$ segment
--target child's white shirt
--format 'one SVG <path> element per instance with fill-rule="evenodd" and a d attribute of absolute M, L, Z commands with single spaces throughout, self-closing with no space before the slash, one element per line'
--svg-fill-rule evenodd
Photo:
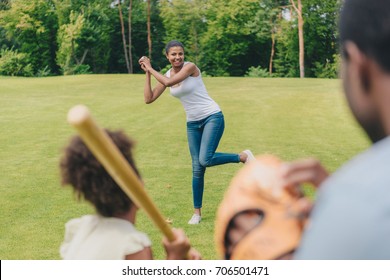
<path fill-rule="evenodd" d="M 87 215 L 82 217 L 70 220 L 65 226 L 65 238 L 60 248 L 60 254 L 63 259 L 69 259 L 78 260 L 82 259 L 95 260 L 106 260 L 125 259 L 125 255 L 133 254 L 151 246 L 151 242 L 147 235 L 137 230 L 132 223 L 124 219 L 103 217 L 98 215 Z"/>

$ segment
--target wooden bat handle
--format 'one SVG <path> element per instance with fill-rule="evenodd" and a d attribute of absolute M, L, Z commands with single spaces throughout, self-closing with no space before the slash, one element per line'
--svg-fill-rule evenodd
<path fill-rule="evenodd" d="M 166 237 L 170 241 L 174 241 L 175 237 L 170 226 L 165 220 L 147 193 L 142 183 L 130 165 L 105 131 L 96 124 L 87 107 L 83 105 L 77 105 L 68 111 L 68 122 L 76 128 L 84 142 L 98 160 L 121 188 L 139 208 L 144 210 L 150 218 Z"/>

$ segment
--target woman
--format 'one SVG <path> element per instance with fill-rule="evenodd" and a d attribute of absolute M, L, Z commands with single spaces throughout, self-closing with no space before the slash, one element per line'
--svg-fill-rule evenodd
<path fill-rule="evenodd" d="M 142 69 L 146 72 L 146 80 L 144 90 L 144 95 L 145 103 L 149 104 L 155 101 L 164 91 L 168 86 L 172 96 L 179 98 L 182 103 L 186 113 L 187 123 L 187 133 L 189 148 L 192 159 L 192 168 L 193 174 L 192 185 L 194 209 L 194 213 L 188 224 L 199 224 L 201 220 L 201 213 L 204 184 L 204 176 L 206 167 L 229 163 L 233 163 L 246 162 L 255 158 L 249 149 L 237 154 L 215 152 L 224 131 L 224 116 L 218 104 L 209 96 L 202 79 L 200 69 L 193 63 L 184 61 L 184 47 L 179 41 L 170 41 L 165 48 L 167 58 L 172 67 L 164 76 L 152 68 L 149 58 L 142 56 L 139 61 Z M 152 90 L 151 83 L 151 75 L 159 82 Z"/>

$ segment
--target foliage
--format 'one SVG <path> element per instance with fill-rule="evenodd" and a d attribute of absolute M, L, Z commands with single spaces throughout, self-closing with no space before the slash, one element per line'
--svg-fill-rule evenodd
<path fill-rule="evenodd" d="M 274 67 L 275 71 L 279 75 L 283 77 L 299 77 L 299 60 L 298 53 L 299 49 L 298 42 L 298 35 L 296 29 L 293 27 L 296 26 L 296 20 L 288 20 L 281 22 L 281 32 L 278 33 L 277 37 L 277 41 Z"/>
<path fill-rule="evenodd" d="M 339 0 L 317 1 L 319 0 L 305 0 L 304 2 L 303 10 L 305 21 L 304 29 L 305 39 L 305 51 L 306 71 L 308 75 L 317 77 L 318 69 L 319 65 L 326 65 L 334 61 L 334 55 L 338 53 L 338 44 L 337 40 L 338 36 L 337 31 L 337 22 L 340 6 Z"/>
<path fill-rule="evenodd" d="M 13 76 L 33 76 L 33 71 L 31 63 L 29 63 L 30 60 L 27 53 L 20 53 L 11 49 L 4 49 L 0 51 L 0 75 Z"/>
<path fill-rule="evenodd" d="M 76 62 L 73 62 L 78 46 L 77 40 L 80 36 L 85 20 L 82 14 L 76 14 L 75 12 L 71 11 L 69 24 L 65 24 L 60 27 L 58 35 L 59 49 L 57 53 L 57 63 L 61 66 L 62 70 L 65 75 L 69 74 L 73 74 L 73 69 Z"/>
<path fill-rule="evenodd" d="M 64 74 L 74 74 L 76 69 L 82 64 L 88 65 L 95 73 L 106 72 L 110 54 L 110 28 L 111 15 L 108 3 L 104 4 L 100 3 L 102 1 L 77 2 L 73 4 L 69 2 L 67 5 L 61 1 L 57 3 L 57 8 L 63 8 L 59 18 L 60 26 L 57 38 L 59 49 L 57 53 L 57 62 L 60 66 Z"/>
<path fill-rule="evenodd" d="M 36 74 L 37 77 L 44 77 L 51 76 L 51 74 L 50 70 L 48 66 L 47 66 L 43 69 L 39 69 L 37 73 Z"/>
<path fill-rule="evenodd" d="M 89 65 L 83 64 L 79 64 L 81 65 L 77 65 L 73 70 L 73 74 L 77 75 L 78 74 L 92 74 L 92 72 Z"/>
<path fill-rule="evenodd" d="M 12 48 L 13 44 L 10 40 L 12 38 L 7 38 L 6 32 L 4 28 L 0 26 L 0 49 L 3 49 Z"/>
<path fill-rule="evenodd" d="M 146 10 L 146 1 L 142 0 L 132 0 L 132 45 L 133 65 L 134 73 L 138 73 L 143 72 L 138 63 L 139 58 L 144 55 L 148 55 L 147 30 L 147 25 L 146 21 L 147 17 Z M 163 54 L 165 30 L 160 15 L 160 6 L 158 0 L 151 0 L 151 28 L 152 50 L 152 58 L 153 66 L 158 70 L 165 66 L 167 61 L 164 54 Z M 111 11 L 115 13 L 115 18 L 111 19 L 111 40 L 110 45 L 109 72 L 127 72 L 123 51 L 120 26 L 118 16 L 118 12 L 116 8 L 112 8 Z M 128 5 L 128 0 L 122 1 L 122 10 L 124 19 L 128 17 L 128 9 L 123 8 Z"/>
<path fill-rule="evenodd" d="M 250 67 L 246 73 L 245 77 L 262 77 L 260 78 L 270 77 L 270 74 L 267 69 L 261 68 L 260 66 L 256 67 L 252 67 L 254 66 Z"/>
<path fill-rule="evenodd" d="M 286 5 L 288 4 L 288 0 L 280 0 L 276 1 L 272 0 L 261 0 L 260 3 L 260 9 L 257 10 L 256 14 L 247 24 L 250 29 L 250 32 L 254 34 L 258 40 L 259 47 L 263 48 L 262 49 L 262 53 L 270 57 L 264 59 L 263 65 L 266 65 L 266 62 L 270 62 L 268 64 L 269 73 L 271 74 L 274 68 L 273 61 L 275 54 L 275 45 L 277 42 L 278 37 L 282 31 L 281 28 L 282 23 L 285 19 L 283 18 L 283 14 L 286 10 Z M 263 43 L 268 42 L 268 45 Z M 269 48 L 269 50 L 264 48 Z"/>
<path fill-rule="evenodd" d="M 244 69 L 252 63 L 253 59 L 248 53 L 250 49 L 253 38 L 247 25 L 248 19 L 252 18 L 258 7 L 258 1 L 252 0 L 235 0 L 227 2 L 223 0 L 212 1 L 207 12 L 207 31 L 201 41 L 203 51 L 203 55 L 201 59 L 202 66 L 206 72 L 214 76 L 230 76 L 228 75 L 238 76 L 243 75 Z"/>
<path fill-rule="evenodd" d="M 80 64 L 87 64 L 94 73 L 105 73 L 107 70 L 107 65 L 110 55 L 110 44 L 112 28 L 112 18 L 114 15 L 112 12 L 104 2 L 98 0 L 94 5 L 90 4 L 85 7 L 84 18 L 85 16 L 85 23 L 82 29 L 81 37 L 78 43 L 81 48 L 80 49 L 78 55 Z M 81 60 L 85 52 L 88 54 L 83 63 Z M 87 2 L 91 4 L 91 1 Z"/>
<path fill-rule="evenodd" d="M 57 18 L 54 6 L 52 1 L 42 0 L 33 0 L 29 1 L 17 0 L 10 2 L 11 6 L 8 10 L 0 11 L 0 25 L 5 31 L 8 38 L 13 41 L 14 45 L 13 47 L 23 53 L 27 53 L 34 72 L 34 73 L 48 66 L 53 73 L 58 73 L 58 68 L 55 61 L 56 43 L 55 37 L 57 32 Z"/>
<path fill-rule="evenodd" d="M 162 21 L 166 29 L 165 42 L 168 42 L 172 40 L 177 40 L 183 43 L 185 47 L 187 59 L 192 61 L 198 65 L 201 54 L 200 40 L 206 30 L 206 22 L 204 21 L 205 15 L 205 10 L 206 0 L 200 0 L 189 1 L 183 0 L 174 0 L 172 1 L 165 0 L 161 1 L 160 0 Z"/>
<path fill-rule="evenodd" d="M 338 53 L 333 56 L 333 61 L 327 60 L 326 60 L 325 64 L 321 64 L 320 62 L 315 62 L 315 73 L 316 77 L 321 78 L 329 78 L 333 79 L 339 77 L 339 73 L 341 61 L 341 57 Z"/>
<path fill-rule="evenodd" d="M 0 0 L 0 10 L 5 10 L 9 9 L 10 5 L 9 0 Z"/>
<path fill-rule="evenodd" d="M 172 66 L 170 65 L 172 64 L 168 64 L 160 70 L 160 73 L 164 74 L 170 69 L 171 69 Z"/>
<path fill-rule="evenodd" d="M 195 63 L 206 73 L 211 76 L 243 76 L 250 67 L 267 69 L 273 76 L 286 77 L 299 77 L 299 50 L 296 13 L 289 0 L 151 0 L 151 17 L 152 61 L 154 67 L 160 71 L 168 64 L 164 52 L 164 45 L 173 38 L 185 44 L 186 59 Z M 88 65 L 90 73 L 118 73 L 127 72 L 122 43 L 121 27 L 117 8 L 114 0 L 1 0 L 0 5 L 0 49 L 10 49 L 27 54 L 34 75 L 75 74 L 80 65 Z M 342 0 L 302 0 L 304 26 L 305 56 L 305 75 L 309 77 L 332 76 L 331 64 L 335 61 L 333 56 L 338 54 L 337 33 L 337 19 Z M 132 68 L 134 73 L 144 73 L 137 63 L 140 56 L 148 54 L 146 0 L 132 0 L 131 40 Z M 130 30 L 126 22 L 128 17 L 130 0 L 121 0 L 125 32 Z"/>

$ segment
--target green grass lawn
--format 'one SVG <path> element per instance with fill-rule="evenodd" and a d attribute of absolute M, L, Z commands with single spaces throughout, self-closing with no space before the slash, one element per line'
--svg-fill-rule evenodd
<path fill-rule="evenodd" d="M 186 225 L 192 213 L 191 176 L 191 163 L 187 145 L 185 115 L 180 102 L 165 93 L 157 102 L 146 106 L 143 101 L 144 75 L 86 75 L 42 78 L 12 78 L 0 77 L 0 173 L 0 203 L 1 207 L 0 224 L 0 259 L 59 259 L 59 247 L 63 239 L 64 225 L 69 219 L 93 212 L 93 208 L 84 202 L 77 202 L 69 188 L 60 186 L 58 164 L 62 149 L 76 131 L 66 123 L 67 112 L 73 105 L 82 104 L 88 106 L 99 125 L 113 129 L 122 129 L 136 140 L 135 157 L 149 193 L 165 217 L 172 219 L 174 227 L 184 228 L 192 243 L 203 255 L 203 259 L 217 259 L 213 240 L 215 212 L 229 183 L 243 164 L 231 164 L 209 168 L 206 173 L 202 224 L 195 226 Z M 310 156 L 317 157 L 332 172 L 346 161 L 369 145 L 365 136 L 353 119 L 344 100 L 339 80 L 305 79 L 209 78 L 204 78 L 210 94 L 220 105 L 225 115 L 226 128 L 218 151 L 237 152 L 250 148 L 255 154 L 272 153 L 286 161 Z M 151 237 L 155 259 L 163 259 L 165 255 L 161 245 L 161 235 L 142 211 L 138 214 L 136 226 Z"/>

